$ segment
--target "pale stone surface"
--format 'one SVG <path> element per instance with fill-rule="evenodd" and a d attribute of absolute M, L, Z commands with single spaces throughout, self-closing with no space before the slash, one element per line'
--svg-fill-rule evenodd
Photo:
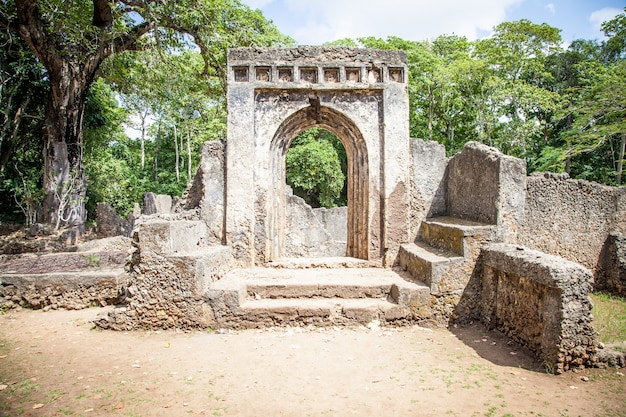
<path fill-rule="evenodd" d="M 157 214 L 167 214 L 171 212 L 172 202 L 172 197 L 167 195 L 162 195 L 149 192 L 150 193 L 145 193 L 143 197 L 142 214 L 148 215 Z"/>
<path fill-rule="evenodd" d="M 350 185 L 348 232 L 347 252 L 352 256 L 367 259 L 371 258 L 392 259 L 400 244 L 408 238 L 408 120 L 408 99 L 405 80 L 406 58 L 402 52 L 313 47 L 301 47 L 290 49 L 268 49 L 242 48 L 229 51 L 229 85 L 228 92 L 229 116 L 227 158 L 227 242 L 233 246 L 235 255 L 243 264 L 262 263 L 285 256 L 284 155 L 290 142 L 298 132 L 314 126 L 320 126 L 338 135 L 348 152 Z M 337 68 L 337 76 L 330 76 L 324 68 Z M 291 70 L 290 78 L 284 71 L 285 67 Z M 249 167 L 254 167 L 254 175 L 249 175 Z M 350 71 L 353 67 L 358 69 L 353 75 Z"/>
<path fill-rule="evenodd" d="M 568 179 L 567 176 L 551 174 L 535 174 L 527 178 L 527 191 L 525 209 L 525 222 L 519 238 L 519 243 L 551 254 L 560 256 L 583 265 L 593 271 L 596 270 L 601 250 L 611 232 L 623 232 L 626 213 L 623 203 L 626 197 L 626 187 L 611 187 L 586 181 Z"/>
<path fill-rule="evenodd" d="M 224 239 L 224 171 L 225 167 L 224 160 L 224 143 L 220 141 L 211 141 L 204 144 L 201 151 L 201 160 L 190 186 L 186 192 L 184 198 L 184 209 L 188 210 L 200 208 L 200 215 L 207 227 L 207 233 L 206 238 L 208 244 L 222 244 Z"/>
<path fill-rule="evenodd" d="M 416 239 L 421 223 L 427 218 L 442 215 L 446 213 L 446 170 L 448 162 L 444 146 L 434 141 L 426 141 L 419 139 L 410 139 L 412 161 L 411 166 L 411 191 L 410 223 L 411 231 L 409 237 L 410 242 Z"/>
<path fill-rule="evenodd" d="M 448 168 L 447 193 L 447 215 L 469 220 L 498 225 L 501 238 L 507 242 L 517 242 L 517 236 L 524 221 L 524 212 L 523 207 L 525 198 L 526 176 L 526 166 L 523 160 L 505 155 L 496 149 L 477 142 L 468 142 L 460 153 L 451 158 Z"/>
<path fill-rule="evenodd" d="M 334 257 L 345 256 L 346 252 L 347 220 L 347 207 L 328 209 L 313 209 L 301 198 L 290 193 L 286 196 L 286 223 L 285 228 L 286 240 L 285 257 Z"/>

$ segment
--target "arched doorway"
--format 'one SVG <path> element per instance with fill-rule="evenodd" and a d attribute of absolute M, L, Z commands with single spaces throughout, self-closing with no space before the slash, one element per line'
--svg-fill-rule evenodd
<path fill-rule="evenodd" d="M 392 264 L 402 243 L 407 241 L 409 226 L 409 148 L 408 101 L 406 78 L 406 56 L 399 51 L 358 50 L 347 48 L 304 47 L 300 48 L 238 48 L 228 52 L 228 124 L 225 163 L 225 214 L 224 219 L 225 241 L 231 248 L 233 257 L 240 266 L 259 265 L 282 258 L 285 246 L 285 154 L 296 133 L 315 126 L 328 130 L 340 138 L 348 156 L 348 236 L 346 255 L 388 265 Z"/>
<path fill-rule="evenodd" d="M 348 203 L 346 256 L 369 259 L 369 168 L 367 148 L 361 132 L 349 118 L 337 110 L 320 105 L 319 100 L 312 96 L 309 106 L 292 114 L 283 121 L 277 130 L 270 144 L 272 183 L 274 187 L 269 208 L 269 235 L 267 251 L 270 260 L 280 259 L 285 251 L 285 158 L 291 142 L 300 132 L 316 126 L 334 133 L 341 141 L 346 151 L 348 162 L 347 180 L 348 184 Z"/>

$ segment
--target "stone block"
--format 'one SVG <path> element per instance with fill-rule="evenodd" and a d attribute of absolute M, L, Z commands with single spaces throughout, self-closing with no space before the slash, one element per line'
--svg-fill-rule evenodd
<path fill-rule="evenodd" d="M 490 327 L 498 329 L 535 352 L 553 372 L 558 373 L 574 368 L 591 365 L 594 359 L 597 342 L 592 323 L 590 293 L 592 288 L 593 278 L 589 270 L 580 265 L 562 258 L 515 245 L 491 244 L 485 250 L 483 256 L 482 295 L 482 321 Z"/>
<path fill-rule="evenodd" d="M 152 192 L 144 193 L 143 200 L 142 214 L 146 215 L 161 214 L 167 214 L 171 213 L 172 204 L 172 200 L 171 196 L 165 195 L 159 195 Z"/>

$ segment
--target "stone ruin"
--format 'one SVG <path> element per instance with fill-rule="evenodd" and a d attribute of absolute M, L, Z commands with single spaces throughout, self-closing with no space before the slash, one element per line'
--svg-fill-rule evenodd
<path fill-rule="evenodd" d="M 594 287 L 626 293 L 624 246 L 626 190 L 549 174 L 526 175 L 525 162 L 476 142 L 469 142 L 460 153 L 448 159 L 442 145 L 409 137 L 406 57 L 402 52 L 324 47 L 301 47 L 292 49 L 244 48 L 228 51 L 228 136 L 226 142 L 207 142 L 203 147 L 200 165 L 186 193 L 174 202 L 153 196 L 135 222 L 127 279 L 118 281 L 121 292 L 118 307 L 96 323 L 101 328 L 123 330 L 139 328 L 240 328 L 285 325 L 325 325 L 361 323 L 446 325 L 452 321 L 480 321 L 530 348 L 556 372 L 594 364 L 598 343 L 592 326 L 589 293 Z M 348 207 L 334 210 L 313 210 L 294 196 L 285 184 L 285 155 L 296 134 L 317 125 L 337 135 L 348 154 Z M 20 298 L 18 285 L 5 285 L 5 272 L 1 281 L 16 302 Z"/>

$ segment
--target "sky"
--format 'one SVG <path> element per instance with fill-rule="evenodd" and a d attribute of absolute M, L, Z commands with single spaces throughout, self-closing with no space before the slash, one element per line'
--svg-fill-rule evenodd
<path fill-rule="evenodd" d="M 371 36 L 382 38 L 393 36 L 416 41 L 431 40 L 440 35 L 456 34 L 474 40 L 489 36 L 494 26 L 502 22 L 526 19 L 538 24 L 544 23 L 562 30 L 561 34 L 565 45 L 576 39 L 605 39 L 600 27 L 601 23 L 624 11 L 626 0 L 241 0 L 253 9 L 260 9 L 266 18 L 271 19 L 281 32 L 292 37 L 301 45 L 318 45 L 338 39 Z"/>

